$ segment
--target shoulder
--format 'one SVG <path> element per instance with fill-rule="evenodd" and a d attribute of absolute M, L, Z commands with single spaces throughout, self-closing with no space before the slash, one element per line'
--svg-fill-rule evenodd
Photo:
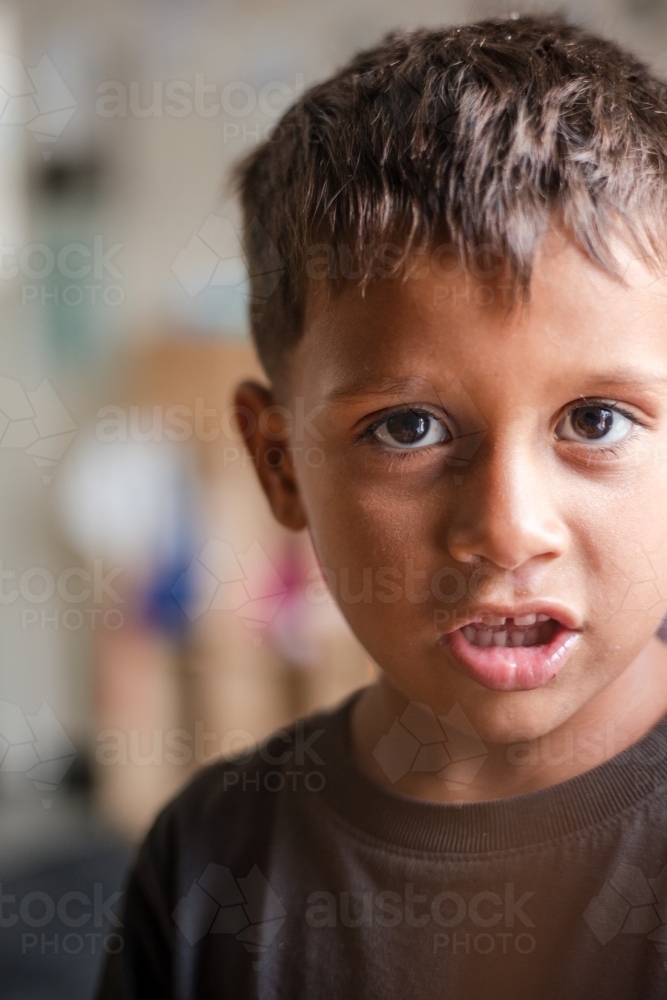
<path fill-rule="evenodd" d="M 297 720 L 290 725 L 273 733 L 248 754 L 205 766 L 162 811 L 156 820 L 144 846 L 172 856 L 194 840 L 207 840 L 209 835 L 232 846 L 244 832 L 259 828 L 265 831 L 270 827 L 277 806 L 304 791 L 317 792 L 325 785 L 327 773 L 340 757 L 340 747 L 353 697 L 334 709 Z"/>

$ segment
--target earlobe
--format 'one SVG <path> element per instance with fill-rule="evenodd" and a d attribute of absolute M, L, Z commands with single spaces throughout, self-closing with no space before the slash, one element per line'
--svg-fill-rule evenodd
<path fill-rule="evenodd" d="M 236 422 L 252 458 L 262 487 L 266 495 L 274 515 L 281 524 L 291 530 L 297 531 L 306 527 L 307 522 L 300 498 L 289 445 L 289 430 L 284 415 L 284 408 L 278 405 L 270 389 L 257 382 L 247 380 L 239 384 L 235 392 Z"/>

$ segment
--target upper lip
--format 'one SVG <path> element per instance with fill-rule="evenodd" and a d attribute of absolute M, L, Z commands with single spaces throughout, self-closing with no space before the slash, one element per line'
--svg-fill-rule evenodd
<path fill-rule="evenodd" d="M 495 616 L 507 618 L 514 618 L 532 614 L 545 614 L 552 618 L 568 629 L 577 630 L 581 628 L 581 624 L 576 614 L 565 605 L 557 601 L 545 600 L 535 600 L 511 606 L 507 605 L 484 604 L 468 611 L 462 611 L 460 615 L 455 613 L 455 620 L 451 628 L 447 628 L 445 632 L 452 632 L 489 616 Z"/>

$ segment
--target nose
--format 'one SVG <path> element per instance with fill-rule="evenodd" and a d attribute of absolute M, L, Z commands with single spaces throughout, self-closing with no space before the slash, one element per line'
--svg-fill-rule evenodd
<path fill-rule="evenodd" d="M 553 478 L 555 470 L 550 469 L 545 456 L 536 454 L 529 443 L 513 442 L 490 444 L 475 456 L 467 472 L 447 527 L 447 547 L 453 559 L 466 563 L 481 555 L 500 569 L 512 571 L 537 558 L 555 558 L 565 553 L 568 536 L 567 526 L 558 512 L 555 500 Z"/>

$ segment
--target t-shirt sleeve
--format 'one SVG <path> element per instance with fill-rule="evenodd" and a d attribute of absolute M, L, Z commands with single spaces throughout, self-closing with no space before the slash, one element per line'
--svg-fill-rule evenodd
<path fill-rule="evenodd" d="M 107 955 L 95 1000 L 172 1000 L 174 993 L 173 975 L 174 957 L 174 926 L 170 916 L 173 909 L 175 862 L 170 816 L 166 811 L 158 819 L 140 849 L 127 883 L 123 910 L 122 947 L 117 953 Z"/>

